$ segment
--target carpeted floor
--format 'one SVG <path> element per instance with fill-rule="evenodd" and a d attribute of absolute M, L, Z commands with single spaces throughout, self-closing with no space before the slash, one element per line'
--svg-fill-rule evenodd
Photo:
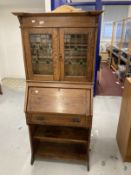
<path fill-rule="evenodd" d="M 107 96 L 122 96 L 123 86 L 124 85 L 120 83 L 120 84 L 115 83 L 118 82 L 118 79 L 116 75 L 109 67 L 110 66 L 105 63 L 102 63 L 101 66 L 101 76 L 99 84 L 98 82 L 97 85 L 96 95 Z"/>

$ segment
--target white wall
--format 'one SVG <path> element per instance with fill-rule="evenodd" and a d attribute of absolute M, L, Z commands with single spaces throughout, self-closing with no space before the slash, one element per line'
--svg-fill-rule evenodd
<path fill-rule="evenodd" d="M 5 77 L 5 68 L 6 64 L 5 57 L 5 46 L 3 42 L 4 38 L 3 37 L 3 32 L 2 27 L 3 29 L 2 25 L 2 21 L 0 24 L 0 42 L 1 40 L 0 45 L 0 82 L 2 78 Z"/>
<path fill-rule="evenodd" d="M 120 6 L 117 5 L 113 6 L 107 5 L 109 6 L 103 6 L 104 14 L 103 12 L 102 21 L 102 29 L 104 29 L 104 24 L 106 23 L 110 23 L 111 26 L 113 21 L 121 20 L 128 17 L 128 14 L 129 6 L 125 5 L 125 6 L 118 5 Z M 102 51 L 106 51 L 106 48 L 110 45 L 111 41 L 111 37 L 107 39 L 108 38 L 103 38 L 102 33 L 101 34 L 101 44 L 100 42 L 101 48 L 100 46 L 101 50 Z"/>
<path fill-rule="evenodd" d="M 108 22 L 120 20 L 127 17 L 128 15 L 128 10 L 129 6 L 125 5 L 117 5 L 113 6 L 104 6 L 104 20 L 102 21 L 107 22 Z"/>
<path fill-rule="evenodd" d="M 25 78 L 25 74 L 23 60 L 22 46 L 21 39 L 21 35 L 20 31 L 19 24 L 17 17 L 11 14 L 11 12 L 43 12 L 45 11 L 44 6 L 40 8 L 24 8 L 26 7 L 21 8 L 17 8 L 11 7 L 13 8 L 8 7 L 4 8 L 0 7 L 0 79 L 7 77 L 21 78 Z"/>
<path fill-rule="evenodd" d="M 128 13 L 128 17 L 131 17 L 131 4 L 129 7 Z"/>
<path fill-rule="evenodd" d="M 4 45 L 3 46 L 1 54 L 0 52 L 4 66 L 4 71 L 2 75 L 4 75 L 4 77 L 24 77 L 24 71 L 22 56 L 21 40 L 20 35 L 19 25 L 17 19 L 12 15 L 10 10 L 8 9 L 0 10 L 0 20 L 2 24 L 2 28 L 0 29 L 0 33 L 2 33 L 2 39 L 0 43 L 0 45 Z"/>
<path fill-rule="evenodd" d="M 51 10 L 51 0 L 44 0 L 45 2 L 45 12 L 50 12 Z"/>

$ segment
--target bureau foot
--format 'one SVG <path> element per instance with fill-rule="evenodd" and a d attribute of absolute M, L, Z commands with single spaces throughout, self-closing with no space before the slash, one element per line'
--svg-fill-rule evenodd
<path fill-rule="evenodd" d="M 90 169 L 89 162 L 87 162 L 87 171 L 91 170 Z"/>
<path fill-rule="evenodd" d="M 89 160 L 90 162 L 89 158 L 89 154 L 90 150 L 91 149 L 87 150 L 87 171 L 91 170 L 90 169 Z"/>

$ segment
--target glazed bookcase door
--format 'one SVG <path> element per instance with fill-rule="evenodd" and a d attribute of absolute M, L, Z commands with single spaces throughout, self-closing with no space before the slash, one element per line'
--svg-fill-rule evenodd
<path fill-rule="evenodd" d="M 61 80 L 68 81 L 92 81 L 92 76 L 94 55 L 93 56 L 94 51 L 93 48 L 95 44 L 95 31 L 91 30 L 93 29 L 86 28 L 82 29 L 78 28 L 66 28 L 60 30 L 60 46 L 61 74 Z M 93 43 L 94 41 L 94 45 Z"/>
<path fill-rule="evenodd" d="M 59 71 L 58 54 L 59 50 L 58 52 L 59 45 L 58 47 L 58 33 L 56 29 L 47 28 L 45 29 L 27 29 L 24 31 L 25 51 L 26 58 L 25 60 L 27 69 L 28 79 L 31 80 L 39 80 L 43 81 L 54 80 L 59 80 L 59 75 L 61 74 L 57 71 Z"/>

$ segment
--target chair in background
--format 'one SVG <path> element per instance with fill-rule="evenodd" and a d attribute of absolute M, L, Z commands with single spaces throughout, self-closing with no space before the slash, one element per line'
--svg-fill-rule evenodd
<path fill-rule="evenodd" d="M 99 85 L 101 81 L 101 61 L 102 57 L 99 55 L 98 70 L 97 69 L 98 76 L 97 80 L 98 82 Z"/>

